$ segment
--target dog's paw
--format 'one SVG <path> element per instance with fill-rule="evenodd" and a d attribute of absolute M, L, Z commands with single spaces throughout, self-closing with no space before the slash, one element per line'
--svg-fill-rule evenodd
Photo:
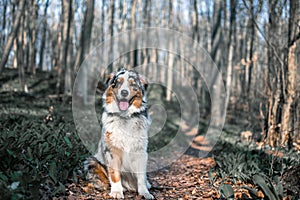
<path fill-rule="evenodd" d="M 154 196 L 148 192 L 144 192 L 146 193 L 139 193 L 139 195 L 141 195 L 146 199 L 154 199 Z"/>
<path fill-rule="evenodd" d="M 119 191 L 112 191 L 108 194 L 113 198 L 121 199 L 125 199 L 124 198 L 123 192 Z"/>

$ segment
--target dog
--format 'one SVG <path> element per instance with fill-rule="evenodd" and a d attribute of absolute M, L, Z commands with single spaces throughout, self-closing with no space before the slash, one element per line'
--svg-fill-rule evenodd
<path fill-rule="evenodd" d="M 147 199 L 154 199 L 153 195 L 148 192 L 151 186 L 148 181 L 146 174 L 148 155 L 147 151 L 148 139 L 148 128 L 150 124 L 150 119 L 147 112 L 147 98 L 146 96 L 147 82 L 144 77 L 133 70 L 128 70 L 123 68 L 114 73 L 110 74 L 106 82 L 107 87 L 103 95 L 103 104 L 104 110 L 102 116 L 102 130 L 101 137 L 96 154 L 85 162 L 85 168 L 88 172 L 87 177 L 97 183 L 101 182 L 105 186 L 110 185 L 110 196 L 113 198 L 124 198 L 123 191 L 136 191 Z"/>

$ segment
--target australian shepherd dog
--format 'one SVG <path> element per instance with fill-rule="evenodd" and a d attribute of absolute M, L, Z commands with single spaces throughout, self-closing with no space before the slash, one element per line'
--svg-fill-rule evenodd
<path fill-rule="evenodd" d="M 110 196 L 113 198 L 124 198 L 123 191 L 127 190 L 132 191 L 136 191 L 147 199 L 155 198 L 150 194 L 148 190 L 151 186 L 147 180 L 146 173 L 148 154 L 147 155 L 148 135 L 148 129 L 150 121 L 147 111 L 147 100 L 146 95 L 147 83 L 144 77 L 132 70 L 127 70 L 123 68 L 109 76 L 107 82 L 107 87 L 103 96 L 104 111 L 102 115 L 102 133 L 96 154 L 85 162 L 85 167 L 88 179 L 99 185 L 100 183 L 110 185 Z"/>

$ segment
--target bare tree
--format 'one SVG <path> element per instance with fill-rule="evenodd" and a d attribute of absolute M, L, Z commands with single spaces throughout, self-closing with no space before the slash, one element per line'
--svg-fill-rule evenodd
<path fill-rule="evenodd" d="M 84 18 L 81 29 L 80 40 L 75 59 L 74 66 L 74 71 L 77 71 L 79 67 L 82 63 L 90 48 L 90 44 L 91 38 L 92 28 L 94 17 L 94 8 L 95 0 L 88 0 L 90 1 L 86 1 L 86 6 L 84 16 Z M 87 86 L 88 82 L 86 74 L 86 68 L 83 68 L 84 72 L 83 70 L 82 76 L 80 76 L 81 82 L 83 84 L 79 85 L 82 87 L 80 89 L 83 95 L 85 105 L 86 104 L 88 103 L 87 94 Z"/>
<path fill-rule="evenodd" d="M 5 43 L 6 37 L 5 31 L 4 31 L 6 27 L 6 22 L 7 24 L 6 20 L 7 10 L 8 4 L 8 0 L 3 0 L 3 14 L 1 32 L 1 36 L 0 40 L 1 39 L 0 44 L 2 47 Z M 0 49 L 0 51 L 2 51 L 2 49 Z M 1 55 L 2 53 L 2 52 L 0 52 Z"/>
<path fill-rule="evenodd" d="M 64 53 L 65 54 L 64 61 L 64 84 L 64 94 L 67 95 L 71 95 L 72 93 L 72 74 L 73 74 L 71 66 L 71 54 L 72 50 L 69 48 L 72 48 L 72 37 L 71 39 L 73 28 L 72 30 L 73 16 L 73 7 L 72 5 L 74 1 L 72 0 L 70 0 L 70 2 L 71 6 L 69 8 L 68 13 L 69 11 L 68 18 L 68 35 L 66 43 L 66 49 Z"/>
<path fill-rule="evenodd" d="M 63 0 L 61 3 L 62 14 L 61 15 L 61 42 L 59 58 L 58 71 L 57 82 L 56 86 L 57 92 L 58 95 L 60 93 L 61 79 L 63 70 L 70 76 L 71 74 L 69 65 L 67 65 L 67 59 L 68 47 L 70 34 L 70 29 L 72 10 L 72 1 L 67 0 Z M 69 88 L 65 88 L 66 95 L 71 93 L 71 88 L 68 84 Z M 67 76 L 67 81 L 69 80 Z"/>
<path fill-rule="evenodd" d="M 227 108 L 228 105 L 230 96 L 232 81 L 233 62 L 233 54 L 235 43 L 234 36 L 235 38 L 236 32 L 236 9 L 237 1 L 235 0 L 230 0 L 230 22 L 229 33 L 228 40 L 229 38 L 228 44 L 229 48 L 228 59 L 227 73 L 226 82 L 226 100 L 225 104 Z"/>
<path fill-rule="evenodd" d="M 290 0 L 289 18 L 288 27 L 288 50 L 285 67 L 285 78 L 286 76 L 285 84 L 286 88 L 285 89 L 285 99 L 283 107 L 282 122 L 282 137 L 281 144 L 287 146 L 285 145 L 289 145 L 290 149 L 292 147 L 293 139 L 292 137 L 295 130 L 291 119 L 293 115 L 293 111 L 292 106 L 295 102 L 296 90 L 295 84 L 296 68 L 296 51 L 297 43 L 300 39 L 300 30 L 299 26 L 300 18 L 300 2 L 298 1 Z"/>
<path fill-rule="evenodd" d="M 220 47 L 222 39 L 221 18 L 222 14 L 223 6 L 222 2 L 219 0 L 214 0 L 213 21 L 212 31 L 211 40 L 211 48 L 212 48 L 210 53 L 213 61 L 217 64 L 217 65 L 220 71 L 221 68 L 221 51 Z M 212 92 L 214 97 L 219 96 L 217 95 L 221 94 L 221 89 L 222 79 L 218 78 L 217 77 L 217 72 L 216 74 L 212 74 L 212 80 L 213 78 L 212 85 Z M 211 112 L 215 114 L 217 116 L 221 116 L 222 106 L 221 102 L 219 102 L 214 106 L 212 111 Z M 221 122 L 216 122 L 219 123 Z"/>
<path fill-rule="evenodd" d="M 268 130 L 266 138 L 268 143 L 272 146 L 277 146 L 280 142 L 280 120 L 281 116 L 280 106 L 283 100 L 283 93 L 282 86 L 283 88 L 282 71 L 283 64 L 284 63 L 280 62 L 280 58 L 276 56 L 277 52 L 278 51 L 272 48 L 268 48 L 268 66 L 269 74 L 268 81 L 271 88 L 271 93 L 269 99 L 268 118 L 267 116 L 268 122 Z M 280 4 L 280 1 L 276 0 L 269 0 L 268 4 L 269 16 L 269 22 L 268 39 L 271 45 L 279 46 L 279 31 L 278 22 L 280 21 L 280 17 L 282 13 L 282 8 Z"/>
<path fill-rule="evenodd" d="M 26 31 L 24 28 L 24 21 L 27 19 L 23 18 L 21 20 L 21 24 L 19 29 L 18 36 L 16 39 L 17 48 L 16 49 L 17 65 L 18 69 L 19 77 L 20 88 L 22 92 L 28 92 L 26 83 L 25 82 L 24 61 L 23 63 L 24 58 L 24 54 L 25 46 L 24 40 L 26 37 Z"/>
<path fill-rule="evenodd" d="M 9 35 L 7 41 L 6 45 L 4 47 L 2 52 L 3 52 L 0 63 L 0 74 L 1 74 L 7 61 L 12 45 L 14 40 L 17 35 L 19 29 L 20 23 L 20 21 L 24 13 L 24 8 L 26 0 L 15 1 L 18 2 L 18 9 L 16 13 L 16 15 L 14 19 L 13 26 Z"/>
<path fill-rule="evenodd" d="M 89 51 L 90 46 L 90 42 L 91 38 L 92 28 L 94 17 L 94 6 L 95 0 L 88 0 L 90 1 L 86 1 L 86 9 L 84 15 L 84 17 L 81 29 L 80 40 L 76 55 L 75 61 L 74 64 L 74 69 L 76 72 L 78 68 L 83 61 L 84 58 Z"/>
<path fill-rule="evenodd" d="M 39 56 L 39 69 L 42 70 L 43 66 L 44 56 L 44 52 L 46 40 L 47 26 L 47 12 L 49 4 L 49 0 L 46 0 L 45 3 L 45 5 L 43 15 L 41 35 L 41 42 Z"/>
<path fill-rule="evenodd" d="M 30 20 L 29 21 L 29 35 L 30 39 L 29 48 L 29 66 L 27 67 L 27 71 L 33 74 L 37 73 L 36 72 L 36 45 L 38 30 L 37 25 L 38 25 L 37 21 L 38 17 L 38 8 L 39 10 L 38 4 L 36 0 L 31 0 L 29 11 L 30 11 L 28 16 Z"/>
<path fill-rule="evenodd" d="M 172 91 L 173 83 L 173 70 L 174 58 L 174 54 L 170 52 L 168 52 L 168 63 L 167 80 L 167 89 L 168 87 L 166 94 L 166 100 L 169 101 L 171 100 Z M 173 1 L 169 0 L 169 27 L 172 28 L 173 28 L 173 7 L 172 2 Z M 175 42 L 177 41 L 169 41 L 169 49 L 173 49 L 174 43 Z"/>
<path fill-rule="evenodd" d="M 193 4 L 192 21 L 192 36 L 194 41 L 197 42 L 195 45 L 199 42 L 200 38 L 199 37 L 199 31 L 200 33 L 199 26 L 199 21 L 198 5 L 197 0 L 193 0 Z M 194 67 L 193 69 L 193 85 L 194 89 L 198 90 L 199 80 L 199 75 L 196 69 Z"/>
<path fill-rule="evenodd" d="M 131 0 L 131 7 L 130 16 L 131 20 L 130 27 L 132 29 L 136 28 L 136 14 L 137 0 Z M 130 54 L 130 66 L 131 68 L 136 66 L 137 64 L 137 50 L 133 50 Z M 134 32 L 130 37 L 130 43 L 134 44 L 132 45 L 135 46 L 136 46 L 137 42 L 135 38 L 134 39 L 135 35 Z"/>
<path fill-rule="evenodd" d="M 115 9 L 115 5 L 114 0 L 110 0 L 110 3 L 108 13 L 108 21 L 109 19 L 108 25 L 109 35 L 112 37 L 114 33 L 114 19 Z M 112 58 L 114 56 L 113 53 L 113 40 L 111 40 L 110 50 L 109 54 Z M 111 73 L 113 69 L 113 67 L 112 69 L 113 65 L 110 65 L 108 69 Z"/>
<path fill-rule="evenodd" d="M 212 27 L 211 40 L 211 48 L 212 48 L 210 53 L 213 60 L 218 64 L 219 61 L 220 63 L 220 47 L 219 49 L 222 39 L 222 34 L 221 23 L 222 17 L 221 19 L 222 13 L 222 2 L 219 0 L 214 0 L 214 5 L 213 17 L 212 21 L 213 21 Z"/>

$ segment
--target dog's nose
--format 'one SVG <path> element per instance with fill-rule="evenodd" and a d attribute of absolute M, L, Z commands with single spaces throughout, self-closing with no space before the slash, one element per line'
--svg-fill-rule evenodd
<path fill-rule="evenodd" d="M 121 94 L 123 97 L 127 97 L 129 93 L 127 90 L 121 90 Z"/>

